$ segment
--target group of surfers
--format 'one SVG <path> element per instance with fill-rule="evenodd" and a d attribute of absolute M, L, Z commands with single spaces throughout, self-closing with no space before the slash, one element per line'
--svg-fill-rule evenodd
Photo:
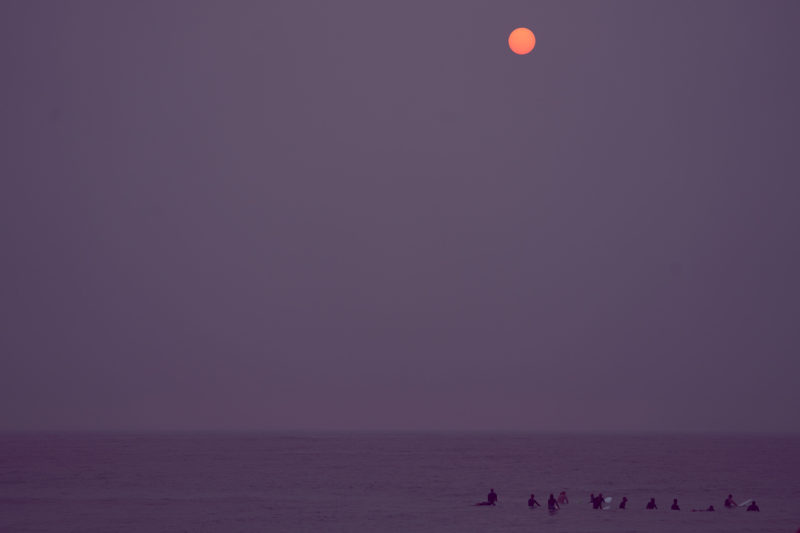
<path fill-rule="evenodd" d="M 548 499 L 547 504 L 549 511 L 554 511 L 559 510 L 561 505 L 569 503 L 567 496 L 565 491 L 561 491 L 557 499 L 551 492 Z M 608 507 L 602 507 L 606 500 L 600 492 L 596 497 L 593 492 L 590 496 L 590 502 L 594 509 L 608 509 Z M 496 505 L 499 496 L 491 488 L 486 501 L 474 505 Z M 732 494 L 729 494 L 723 504 L 725 508 L 736 508 L 738 506 L 733 499 Z M 529 508 L 541 507 L 534 494 L 531 494 L 528 503 Z M 658 509 L 654 497 L 646 505 L 645 509 L 650 510 Z M 761 511 L 754 500 L 749 505 L 746 510 L 753 512 Z M 693 512 L 711 512 L 715 511 L 714 506 L 710 505 L 707 509 L 692 509 Z M 627 497 L 623 497 L 618 507 L 620 509 L 625 509 L 629 500 Z M 676 497 L 672 502 L 671 510 L 681 510 Z"/>
<path fill-rule="evenodd" d="M 547 504 L 550 511 L 555 511 L 560 509 L 560 505 L 564 504 L 569 503 L 565 491 L 562 491 L 556 499 L 552 493 L 549 496 Z M 537 506 L 541 506 L 535 498 L 535 494 L 531 494 L 528 502 L 528 506 L 532 508 Z"/>

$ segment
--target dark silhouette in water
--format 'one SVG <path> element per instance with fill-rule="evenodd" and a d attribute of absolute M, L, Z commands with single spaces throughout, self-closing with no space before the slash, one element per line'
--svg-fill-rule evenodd
<path fill-rule="evenodd" d="M 674 499 L 671 508 L 671 510 L 680 510 L 677 499 Z"/>
<path fill-rule="evenodd" d="M 646 507 L 647 510 L 650 510 L 657 509 L 656 503 L 654 498 L 651 498 Z"/>
<path fill-rule="evenodd" d="M 692 509 L 692 512 L 714 512 L 715 510 L 712 504 L 706 509 Z"/>
<path fill-rule="evenodd" d="M 560 507 L 553 494 L 551 493 L 548 500 L 548 509 L 551 511 L 555 511 L 560 509 Z"/>
<path fill-rule="evenodd" d="M 498 498 L 496 492 L 495 494 L 494 489 L 490 489 L 490 491 L 488 495 L 487 496 L 487 501 L 474 504 L 476 506 L 494 506 L 496 503 Z"/>
<path fill-rule="evenodd" d="M 532 508 L 536 507 L 534 506 L 539 506 L 541 507 L 539 503 L 535 500 L 534 494 L 532 493 L 528 501 L 528 506 Z"/>
<path fill-rule="evenodd" d="M 592 503 L 593 503 L 593 508 L 596 509 L 602 509 L 602 506 L 605 500 L 604 499 L 602 493 L 601 493 L 596 497 L 595 497 Z"/>
<path fill-rule="evenodd" d="M 729 508 L 735 508 L 737 505 L 733 499 L 731 494 L 729 494 L 724 503 L 724 507 Z"/>
<path fill-rule="evenodd" d="M 626 505 L 628 500 L 627 497 L 623 497 L 622 500 L 619 505 L 619 509 L 626 509 Z"/>
<path fill-rule="evenodd" d="M 753 501 L 747 508 L 746 510 L 749 511 L 760 512 L 760 510 L 756 503 L 756 501 Z"/>
<path fill-rule="evenodd" d="M 569 503 L 567 496 L 565 491 L 561 491 L 559 495 L 557 500 L 560 505 L 567 504 Z"/>

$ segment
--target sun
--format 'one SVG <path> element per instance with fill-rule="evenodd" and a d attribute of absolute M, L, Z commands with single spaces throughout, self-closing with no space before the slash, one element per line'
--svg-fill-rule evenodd
<path fill-rule="evenodd" d="M 536 41 L 535 36 L 531 30 L 523 27 L 520 27 L 513 30 L 509 35 L 508 42 L 510 49 L 515 53 L 519 55 L 524 55 L 529 53 L 534 49 Z"/>

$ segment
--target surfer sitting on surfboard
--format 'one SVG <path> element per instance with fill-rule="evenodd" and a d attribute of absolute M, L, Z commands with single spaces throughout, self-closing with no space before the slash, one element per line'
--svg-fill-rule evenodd
<path fill-rule="evenodd" d="M 727 508 L 733 508 L 737 507 L 737 505 L 733 499 L 731 494 L 730 493 L 726 499 L 725 498 L 724 506 Z"/>
<path fill-rule="evenodd" d="M 680 508 L 678 504 L 677 498 L 675 498 L 671 507 L 671 510 L 680 510 Z"/>
<path fill-rule="evenodd" d="M 745 510 L 750 511 L 760 512 L 760 510 L 755 501 L 754 501 L 747 507 L 748 508 Z"/>
<path fill-rule="evenodd" d="M 490 489 L 490 493 L 487 496 L 487 501 L 474 504 L 476 506 L 493 506 L 496 504 L 498 497 L 496 493 L 495 494 L 494 489 Z"/>
<path fill-rule="evenodd" d="M 619 509 L 626 509 L 626 505 L 628 500 L 627 497 L 623 497 L 619 505 Z"/>
<path fill-rule="evenodd" d="M 653 499 L 652 497 L 646 506 L 647 511 L 648 510 L 653 510 L 657 509 L 657 508 L 654 497 Z"/>
<path fill-rule="evenodd" d="M 564 504 L 568 504 L 569 502 L 565 491 L 561 491 L 559 495 L 557 500 L 560 505 Z"/>
<path fill-rule="evenodd" d="M 552 493 L 551 493 L 548 500 L 548 507 L 549 511 L 555 511 L 560 509 L 560 507 L 557 501 Z"/>
<path fill-rule="evenodd" d="M 532 508 L 534 508 L 536 506 L 537 506 L 541 507 L 539 503 L 535 500 L 534 494 L 532 493 L 528 501 L 528 506 Z"/>

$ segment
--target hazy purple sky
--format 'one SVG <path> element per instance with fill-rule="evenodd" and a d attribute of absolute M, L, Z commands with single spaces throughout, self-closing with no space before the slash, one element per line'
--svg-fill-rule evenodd
<path fill-rule="evenodd" d="M 800 131 L 800 2 L 763 2 L 305 1 L 3 1 L 0 11 L 0 429 L 431 429 L 800 431 Z M 515 56 L 507 49 L 507 34 L 518 25 L 533 28 L 538 44 L 530 56 Z"/>

